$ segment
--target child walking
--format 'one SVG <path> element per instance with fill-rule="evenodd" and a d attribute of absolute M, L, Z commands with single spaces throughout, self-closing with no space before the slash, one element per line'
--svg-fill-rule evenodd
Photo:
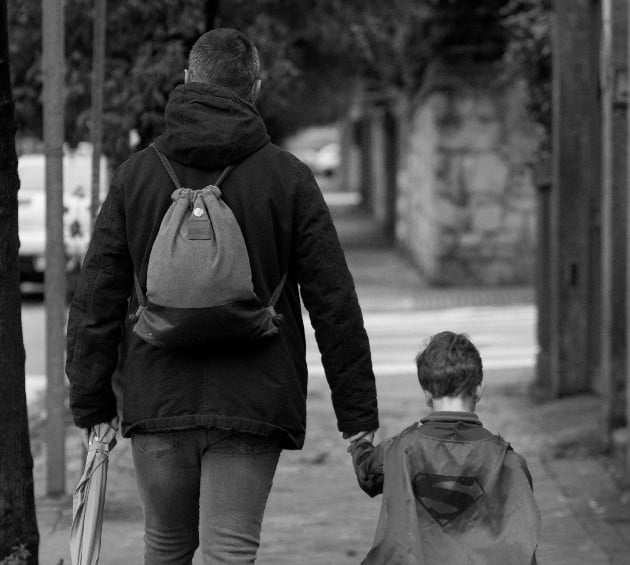
<path fill-rule="evenodd" d="M 474 412 L 482 392 L 482 361 L 476 348 L 466 335 L 446 331 L 433 336 L 428 345 L 416 358 L 419 382 L 431 411 L 427 417 L 413 424 L 394 437 L 374 447 L 368 439 L 356 440 L 350 448 L 359 485 L 370 496 L 383 495 L 380 515 L 373 546 L 361 565 L 531 565 L 536 563 L 535 553 L 540 533 L 540 513 L 533 495 L 531 476 L 523 457 L 518 454 L 500 437 L 485 429 Z"/>

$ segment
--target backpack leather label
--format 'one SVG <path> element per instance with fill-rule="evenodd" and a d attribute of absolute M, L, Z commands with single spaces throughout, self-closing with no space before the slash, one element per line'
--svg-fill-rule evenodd
<path fill-rule="evenodd" d="M 210 219 L 205 207 L 201 193 L 197 192 L 196 191 L 191 213 L 187 221 L 187 236 L 189 240 L 208 240 L 212 239 L 212 227 Z"/>
<path fill-rule="evenodd" d="M 200 217 L 190 216 L 187 223 L 187 236 L 189 240 L 208 240 L 212 239 L 212 228 L 210 220 L 208 216 L 205 214 Z"/>

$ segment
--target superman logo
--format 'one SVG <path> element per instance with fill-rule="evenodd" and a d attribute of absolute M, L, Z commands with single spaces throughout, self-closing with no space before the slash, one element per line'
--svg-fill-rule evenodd
<path fill-rule="evenodd" d="M 463 513 L 485 494 L 482 486 L 476 477 L 439 475 L 440 474 L 418 473 L 413 480 L 412 485 L 414 495 L 417 500 L 440 526 L 444 527 Z"/>

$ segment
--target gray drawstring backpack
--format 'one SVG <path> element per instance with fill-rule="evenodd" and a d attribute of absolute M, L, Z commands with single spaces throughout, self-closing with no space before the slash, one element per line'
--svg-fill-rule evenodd
<path fill-rule="evenodd" d="M 135 323 L 133 332 L 143 340 L 157 347 L 195 347 L 213 344 L 258 339 L 276 335 L 283 317 L 274 310 L 287 278 L 285 272 L 274 292 L 268 306 L 264 307 L 254 291 L 248 254 L 240 228 L 234 214 L 221 197 L 221 185 L 234 166 L 227 167 L 214 184 L 197 190 L 183 188 L 168 159 L 152 145 L 167 173 L 176 187 L 171 196 L 173 202 L 163 218 L 149 257 L 145 297 L 136 274 L 135 286 L 139 307 L 133 319 Z"/>

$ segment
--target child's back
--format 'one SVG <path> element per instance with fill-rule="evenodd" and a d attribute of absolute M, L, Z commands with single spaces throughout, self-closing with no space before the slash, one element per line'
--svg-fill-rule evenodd
<path fill-rule="evenodd" d="M 472 408 L 481 392 L 479 387 L 476 400 L 456 410 L 445 410 L 440 406 L 419 424 L 415 423 L 393 438 L 375 447 L 368 442 L 357 442 L 352 447 L 352 456 L 360 486 L 371 496 L 383 493 L 381 511 L 373 546 L 362 565 L 529 565 L 535 562 L 535 551 L 539 540 L 540 516 L 532 491 L 530 475 L 525 462 L 504 440 L 483 428 Z M 441 397 L 429 396 L 431 403 L 441 404 Z"/>
<path fill-rule="evenodd" d="M 500 437 L 489 434 L 485 439 L 465 440 L 440 439 L 422 431 L 431 427 L 431 419 L 424 425 L 414 424 L 386 443 L 382 452 L 382 469 L 384 481 L 378 479 L 380 465 L 379 446 L 371 455 L 368 442 L 358 443 L 353 451 L 360 482 L 372 496 L 379 493 L 379 482 L 382 487 L 383 499 L 374 545 L 363 563 L 367 565 L 401 564 L 478 565 L 528 565 L 532 563 L 538 540 L 540 519 L 523 460 Z"/>

